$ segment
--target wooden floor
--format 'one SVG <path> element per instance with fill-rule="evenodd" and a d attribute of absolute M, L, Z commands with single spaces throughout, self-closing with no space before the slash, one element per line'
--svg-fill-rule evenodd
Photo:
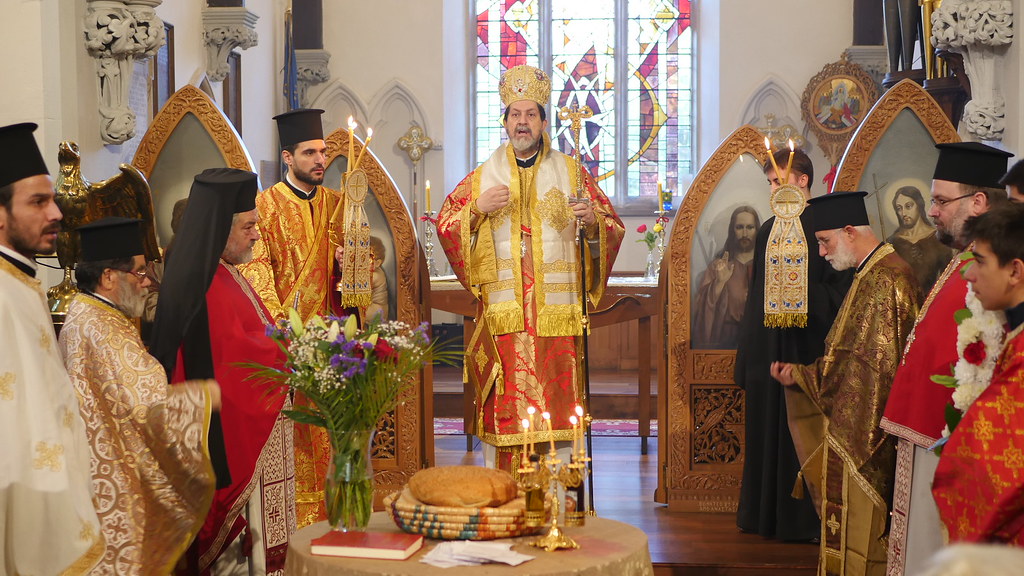
<path fill-rule="evenodd" d="M 782 543 L 738 532 L 733 514 L 718 514 L 669 512 L 667 508 L 652 501 L 657 479 L 657 454 L 656 439 L 652 439 L 648 455 L 640 456 L 640 439 L 625 437 L 595 437 L 594 442 L 594 458 L 595 508 L 599 516 L 624 522 L 638 527 L 648 535 L 650 551 L 656 576 L 735 576 L 776 575 L 811 576 L 815 574 L 818 546 L 810 544 Z M 438 465 L 471 464 L 482 465 L 483 457 L 477 440 L 473 452 L 467 452 L 465 436 L 435 436 L 435 456 Z"/>

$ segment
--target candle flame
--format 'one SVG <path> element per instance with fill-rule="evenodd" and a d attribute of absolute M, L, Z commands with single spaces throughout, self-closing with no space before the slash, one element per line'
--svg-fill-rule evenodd
<path fill-rule="evenodd" d="M 569 417 L 569 419 L 570 423 L 575 426 L 578 422 L 577 417 L 574 415 L 573 415 Z"/>
<path fill-rule="evenodd" d="M 791 139 L 788 140 L 788 145 L 791 152 L 791 153 L 795 151 L 795 148 L 794 141 Z"/>
<path fill-rule="evenodd" d="M 765 146 L 768 151 L 772 151 L 771 143 L 768 137 L 766 135 L 764 139 Z"/>
<path fill-rule="evenodd" d="M 524 430 L 529 430 L 530 426 L 530 423 L 528 419 L 523 419 L 522 422 L 522 426 Z"/>
<path fill-rule="evenodd" d="M 582 407 L 583 406 L 577 405 L 574 410 L 577 416 L 582 417 L 584 412 L 584 411 Z"/>
<path fill-rule="evenodd" d="M 347 120 L 348 126 L 350 130 L 354 130 L 358 125 L 355 121 L 353 116 L 350 115 Z"/>
<path fill-rule="evenodd" d="M 536 413 L 537 411 L 537 409 L 533 406 L 529 406 L 527 409 L 528 414 L 532 415 Z"/>

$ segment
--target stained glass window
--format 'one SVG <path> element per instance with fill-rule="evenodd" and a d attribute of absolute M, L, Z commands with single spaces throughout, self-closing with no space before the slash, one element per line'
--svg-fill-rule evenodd
<path fill-rule="evenodd" d="M 524 63 L 539 67 L 552 75 L 552 101 L 548 109 L 552 140 L 566 154 L 574 153 L 574 141 L 567 123 L 558 120 L 558 110 L 570 105 L 588 106 L 594 115 L 583 122 L 579 146 L 584 165 L 619 206 L 638 199 L 650 204 L 656 197 L 659 180 L 668 190 L 678 190 L 680 177 L 692 171 L 691 143 L 693 92 L 690 0 L 476 0 L 477 40 L 476 97 L 476 162 L 483 162 L 507 138 L 500 122 L 502 107 L 497 90 L 500 77 L 507 69 Z"/>

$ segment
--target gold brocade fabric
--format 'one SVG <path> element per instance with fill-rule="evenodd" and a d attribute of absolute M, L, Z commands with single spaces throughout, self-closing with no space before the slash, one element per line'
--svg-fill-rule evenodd
<path fill-rule="evenodd" d="M 572 430 L 568 419 L 580 396 L 578 336 L 582 335 L 579 250 L 576 240 L 576 225 L 568 201 L 581 174 L 577 163 L 557 151 L 542 152 L 532 168 L 518 168 L 510 146 L 500 148 L 489 160 L 463 180 L 446 200 L 438 216 L 438 238 L 457 276 L 483 303 L 473 340 L 467 348 L 465 368 L 477 395 L 477 435 L 495 447 L 522 444 L 521 422 L 529 405 L 551 413 L 555 440 L 571 440 Z M 606 197 L 589 176 L 583 173 L 583 195 L 591 199 L 598 221 L 589 232 L 584 248 L 587 261 L 587 298 L 595 304 L 601 297 L 625 230 Z M 484 189 L 501 184 L 510 187 L 509 205 L 487 216 L 474 213 L 474 201 Z"/>
<path fill-rule="evenodd" d="M 806 327 L 808 311 L 808 244 L 800 219 L 806 202 L 801 190 L 791 185 L 785 185 L 772 192 L 771 203 L 772 209 L 776 216 L 769 234 L 765 254 L 764 325 L 771 328 Z"/>
<path fill-rule="evenodd" d="M 341 269 L 341 278 L 339 282 L 341 306 L 366 308 L 371 302 L 371 277 L 374 264 L 369 245 L 370 235 L 370 226 L 364 205 L 368 190 L 365 173 L 359 169 L 347 174 L 343 217 L 340 223 L 342 227 L 342 238 L 336 240 L 344 243 L 344 254 Z M 331 227 L 339 224 L 332 215 Z"/>
<path fill-rule="evenodd" d="M 822 535 L 819 574 L 884 574 L 886 555 L 885 535 L 892 496 L 895 468 L 895 438 L 882 431 L 879 425 L 900 355 L 919 308 L 920 296 L 918 284 L 909 265 L 896 255 L 890 245 L 883 243 L 858 271 L 827 339 L 825 355 L 809 366 L 795 366 L 794 379 L 826 418 L 825 435 L 819 458 L 813 465 L 805 466 L 804 477 L 820 465 Z"/>
<path fill-rule="evenodd" d="M 320 186 L 312 199 L 299 199 L 283 181 L 257 195 L 256 203 L 259 214 L 261 239 L 254 245 L 252 261 L 238 268 L 255 289 L 276 320 L 285 317 L 285 310 L 295 305 L 304 322 L 316 314 L 331 313 L 330 305 L 335 246 L 329 240 L 329 219 L 342 201 L 340 192 Z M 296 423 L 294 431 L 296 479 L 296 510 L 299 528 L 326 518 L 323 490 L 330 450 L 328 437 L 324 429 Z M 294 403 L 298 406 L 307 401 L 297 396 Z"/>
<path fill-rule="evenodd" d="M 129 575 L 168 574 L 201 526 L 214 492 L 214 477 L 206 443 L 211 409 L 208 388 L 202 381 L 169 387 L 163 366 L 145 351 L 135 326 L 125 315 L 108 304 L 85 294 L 78 294 L 70 305 L 59 343 L 76 390 L 91 447 L 94 502 L 107 544 L 102 560 L 91 574 Z"/>
<path fill-rule="evenodd" d="M 261 238 L 254 244 L 252 261 L 237 267 L 255 289 L 275 319 L 286 318 L 285 310 L 294 306 L 298 295 L 298 310 L 304 322 L 314 315 L 328 312 L 330 292 L 333 288 L 331 278 L 334 265 L 334 246 L 329 239 L 329 219 L 341 201 L 340 192 L 320 186 L 313 199 L 300 199 L 282 181 L 260 193 L 256 200 Z"/>

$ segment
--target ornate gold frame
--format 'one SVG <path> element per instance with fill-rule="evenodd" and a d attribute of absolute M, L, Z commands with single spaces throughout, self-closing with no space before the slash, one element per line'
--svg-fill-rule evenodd
<path fill-rule="evenodd" d="M 882 137 L 902 110 L 909 109 L 917 116 L 936 143 L 960 142 L 960 138 L 952 124 L 939 105 L 922 87 L 912 80 L 904 79 L 888 90 L 869 112 L 854 135 L 838 168 L 834 189 L 839 190 L 857 190 L 868 162 Z"/>
<path fill-rule="evenodd" d="M 667 355 L 665 369 L 659 371 L 659 436 L 658 440 L 659 480 L 655 500 L 669 504 L 670 509 L 705 512 L 734 512 L 737 508 L 742 470 L 742 431 L 737 446 L 729 448 L 729 462 L 697 464 L 701 450 L 700 436 L 715 427 L 739 421 L 741 431 L 744 409 L 742 391 L 733 383 L 734 351 L 691 350 L 691 250 L 700 217 L 713 192 L 734 163 L 745 153 L 752 154 L 761 163 L 767 159 L 763 133 L 752 126 L 746 125 L 739 128 L 723 142 L 698 172 L 680 206 L 668 243 L 668 253 L 660 276 L 667 279 L 666 297 Z"/>
<path fill-rule="evenodd" d="M 803 93 L 801 100 L 801 105 L 803 120 L 814 134 L 828 161 L 834 166 L 838 163 L 853 133 L 866 116 L 879 96 L 878 89 L 874 81 L 862 67 L 852 62 L 847 61 L 845 57 L 838 61 L 828 64 L 810 80 Z M 853 124 L 836 129 L 821 122 L 815 113 L 815 108 L 820 96 L 837 82 L 847 82 L 853 85 L 862 96 L 863 108 Z"/>
<path fill-rule="evenodd" d="M 395 319 L 414 326 L 429 318 L 421 301 L 422 286 L 429 286 L 429 282 L 424 283 L 426 266 L 410 211 L 396 185 L 373 152 L 369 150 L 360 161 L 360 169 L 365 172 L 369 189 L 373 192 L 383 212 L 391 231 L 396 267 L 396 287 Z M 406 400 L 395 412 L 393 421 L 385 423 L 383 429 L 394 429 L 394 435 L 385 438 L 379 430 L 374 447 L 374 464 L 377 495 L 382 496 L 402 488 L 423 463 L 433 464 L 433 451 L 432 398 L 426 386 L 427 379 L 421 376 Z M 346 128 L 339 128 L 327 136 L 327 166 L 347 154 L 349 134 Z M 359 157 L 365 143 L 354 137 L 353 155 Z"/>
<path fill-rule="evenodd" d="M 215 142 L 223 157 L 227 167 L 246 170 L 255 171 L 255 167 L 242 141 L 226 117 L 208 95 L 194 86 L 187 85 L 174 93 L 154 119 L 142 139 L 131 163 L 149 178 L 169 137 L 185 115 L 191 113 L 197 117 Z M 186 175 L 190 179 L 195 175 Z"/>

